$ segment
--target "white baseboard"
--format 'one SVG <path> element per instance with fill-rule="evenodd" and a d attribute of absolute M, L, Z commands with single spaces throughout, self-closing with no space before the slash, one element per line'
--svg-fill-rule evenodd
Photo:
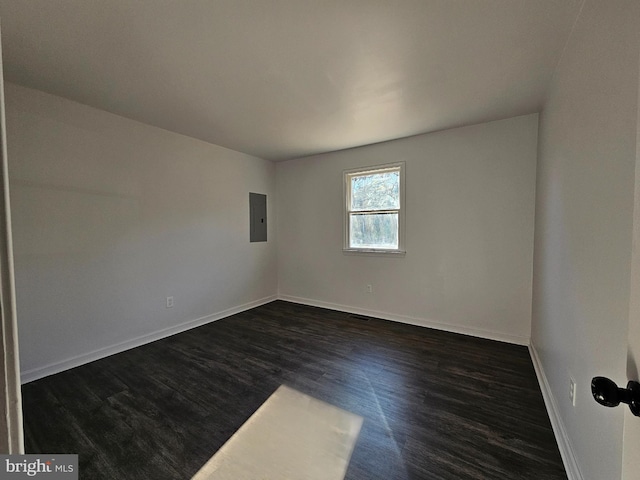
<path fill-rule="evenodd" d="M 199 318 L 185 322 L 109 346 L 79 355 L 54 363 L 33 369 L 21 372 L 21 383 L 23 384 L 51 375 L 115 354 L 164 338 L 180 333 L 205 324 L 239 313 L 273 301 L 277 299 L 276 295 L 270 296 Z"/>
<path fill-rule="evenodd" d="M 440 330 L 509 343 L 525 346 L 529 345 L 530 338 L 527 336 L 522 336 L 507 334 L 465 326 L 453 325 L 441 322 L 378 311 L 320 301 L 287 295 L 278 295 L 279 300 L 319 307 L 334 310 L 377 318 L 408 324 Z"/>
<path fill-rule="evenodd" d="M 24 384 L 51 375 L 158 340 L 192 329 L 197 327 L 271 302 L 278 299 L 285 301 L 324 308 L 419 326 L 457 333 L 515 344 L 528 346 L 529 350 L 550 420 L 567 474 L 569 480 L 583 480 L 576 458 L 557 406 L 535 347 L 528 337 L 499 333 L 463 326 L 459 326 L 423 319 L 377 311 L 286 295 L 273 295 L 267 297 L 163 329 L 116 344 L 69 358 L 65 360 L 26 371 L 21 372 L 21 383 Z"/>
<path fill-rule="evenodd" d="M 572 445 L 563 422 L 556 402 L 547 379 L 544 369 L 534 345 L 530 342 L 529 349 L 533 364 L 540 386 L 546 407 L 568 478 L 568 480 L 583 480 L 583 476 L 579 468 Z"/>

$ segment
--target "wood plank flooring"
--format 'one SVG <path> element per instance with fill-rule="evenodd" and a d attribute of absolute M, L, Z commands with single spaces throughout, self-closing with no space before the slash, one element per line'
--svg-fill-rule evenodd
<path fill-rule="evenodd" d="M 513 345 L 278 301 L 23 386 L 26 453 L 78 453 L 82 479 L 189 479 L 282 383 L 365 418 L 346 476 L 347 480 L 567 479 L 527 349 Z"/>

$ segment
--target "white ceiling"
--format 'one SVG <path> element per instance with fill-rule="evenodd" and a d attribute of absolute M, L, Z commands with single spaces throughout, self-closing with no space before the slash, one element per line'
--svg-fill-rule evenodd
<path fill-rule="evenodd" d="M 539 111 L 548 85 L 583 0 L 0 0 L 5 77 L 10 81 L 61 96 L 117 114 L 263 158 L 280 160 L 367 144 L 443 129 Z"/>

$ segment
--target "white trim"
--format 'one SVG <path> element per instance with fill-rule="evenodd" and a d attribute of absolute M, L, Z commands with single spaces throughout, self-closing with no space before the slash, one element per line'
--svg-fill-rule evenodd
<path fill-rule="evenodd" d="M 426 319 L 394 314 L 387 312 L 372 310 L 320 301 L 304 298 L 279 294 L 278 299 L 280 300 L 339 311 L 372 317 L 423 327 L 445 331 L 513 344 L 528 346 L 530 339 L 528 336 L 523 336 L 501 333 L 483 329 L 457 325 L 453 325 L 442 322 Z"/>
<path fill-rule="evenodd" d="M 22 401 L 19 374 L 19 350 L 18 329 L 16 307 L 16 294 L 12 231 L 8 158 L 5 107 L 4 80 L 2 60 L 2 50 L 0 45 L 0 150 L 2 194 L 0 204 L 2 210 L 0 214 L 0 309 L 2 354 L 2 391 L 3 395 L 2 410 L 4 417 L 1 423 L 2 427 L 0 443 L 3 453 L 16 454 L 24 454 L 24 439 Z"/>
<path fill-rule="evenodd" d="M 20 377 L 23 384 L 73 368 L 118 353 L 195 328 L 203 325 L 271 302 L 277 299 L 277 295 L 274 295 L 250 302 L 215 313 L 169 327 L 106 347 L 69 358 L 65 360 L 22 372 Z"/>
<path fill-rule="evenodd" d="M 534 345 L 532 341 L 529 345 L 529 350 L 548 414 L 566 471 L 569 480 L 583 480 L 584 478 L 581 472 L 569 437 L 563 422 L 556 402 L 545 374 L 544 369 Z"/>
<path fill-rule="evenodd" d="M 377 256 L 382 254 L 383 255 L 387 254 L 392 256 L 395 255 L 405 255 L 407 251 L 401 250 L 394 250 L 372 249 L 355 249 L 351 248 L 347 249 L 343 249 L 343 254 L 356 255 L 370 255 Z"/>

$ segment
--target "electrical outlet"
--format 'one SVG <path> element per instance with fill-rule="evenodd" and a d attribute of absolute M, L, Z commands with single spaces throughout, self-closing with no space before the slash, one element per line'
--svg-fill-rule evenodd
<path fill-rule="evenodd" d="M 575 408 L 576 402 L 576 383 L 574 379 L 570 377 L 570 396 L 571 403 Z"/>
<path fill-rule="evenodd" d="M 366 292 L 368 293 L 372 293 L 373 289 L 371 284 L 367 284 L 369 285 L 366 285 Z"/>
<path fill-rule="evenodd" d="M 174 300 L 173 296 L 168 296 L 170 297 L 166 297 L 166 308 L 172 308 L 174 305 Z"/>

